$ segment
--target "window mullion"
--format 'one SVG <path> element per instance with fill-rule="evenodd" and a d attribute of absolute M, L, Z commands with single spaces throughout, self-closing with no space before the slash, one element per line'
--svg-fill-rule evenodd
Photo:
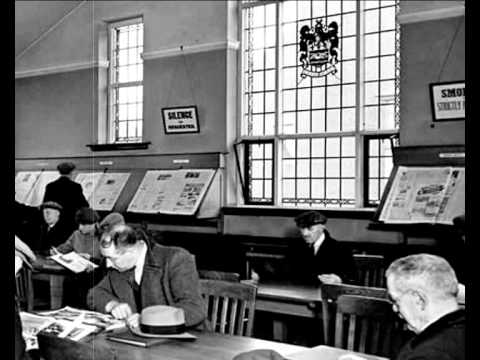
<path fill-rule="evenodd" d="M 276 2 L 276 33 L 275 64 L 276 72 L 275 81 L 276 85 L 275 94 L 275 135 L 274 148 L 275 150 L 274 159 L 276 166 L 274 166 L 275 172 L 273 181 L 273 185 L 274 205 L 281 205 L 281 201 L 282 193 L 281 195 L 282 167 L 282 142 L 279 137 L 283 124 L 281 92 L 283 86 L 281 72 L 282 67 L 281 46 L 283 41 L 281 27 L 281 23 L 283 7 L 281 2 Z"/>
<path fill-rule="evenodd" d="M 363 206 L 364 190 L 364 183 L 365 179 L 364 172 L 364 157 L 369 154 L 364 154 L 363 139 L 361 132 L 364 125 L 364 113 L 363 109 L 364 103 L 364 52 L 363 39 L 364 27 L 363 4 L 362 0 L 357 2 L 356 23 L 356 106 L 355 138 L 356 148 L 356 170 L 355 199 L 356 207 L 360 207 Z"/>

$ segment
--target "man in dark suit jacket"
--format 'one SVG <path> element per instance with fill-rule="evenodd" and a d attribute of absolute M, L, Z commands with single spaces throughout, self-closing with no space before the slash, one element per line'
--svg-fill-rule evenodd
<path fill-rule="evenodd" d="M 44 197 L 43 202 L 53 201 L 61 205 L 63 209 L 63 216 L 66 228 L 67 228 L 71 234 L 77 227 L 75 220 L 75 214 L 77 210 L 83 207 L 89 207 L 89 205 L 83 194 L 83 191 L 81 185 L 72 180 L 72 173 L 75 168 L 74 164 L 70 162 L 63 162 L 58 165 L 57 168 L 60 174 L 59 178 L 51 183 L 47 184 Z"/>
<path fill-rule="evenodd" d="M 289 252 L 291 269 L 289 271 L 294 280 L 318 285 L 319 282 L 328 283 L 355 283 L 357 279 L 356 269 L 351 251 L 342 244 L 331 237 L 325 226 L 327 219 L 322 213 L 315 211 L 309 211 L 299 215 L 295 219 L 296 224 L 300 231 L 304 241 L 295 243 Z"/>
<path fill-rule="evenodd" d="M 187 327 L 194 327 L 202 324 L 206 316 L 206 305 L 201 295 L 199 279 L 194 257 L 184 249 L 176 247 L 167 247 L 148 241 L 145 234 L 126 225 L 115 225 L 109 232 L 102 234 L 101 245 L 101 252 L 107 261 L 108 273 L 98 284 L 89 291 L 87 298 L 88 307 L 96 311 L 110 313 L 116 318 L 130 320 L 145 307 L 156 305 L 168 305 L 183 308 L 185 315 L 185 322 Z"/>
<path fill-rule="evenodd" d="M 400 351 L 395 360 L 412 360 L 416 359 L 433 360 L 465 360 L 465 311 L 459 307 L 457 302 L 458 282 L 454 271 L 448 262 L 441 257 L 429 254 L 416 254 L 395 260 L 386 271 L 388 293 L 394 309 L 407 324 L 409 329 L 416 334 Z"/>

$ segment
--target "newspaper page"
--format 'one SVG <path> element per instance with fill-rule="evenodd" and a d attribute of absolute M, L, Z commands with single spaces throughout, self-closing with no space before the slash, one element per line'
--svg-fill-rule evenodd
<path fill-rule="evenodd" d="M 38 332 L 46 328 L 56 321 L 53 317 L 40 316 L 26 312 L 20 312 L 19 314 L 22 325 L 22 335 L 25 341 L 27 351 L 34 349 L 38 349 L 38 345 L 37 336 Z"/>
<path fill-rule="evenodd" d="M 86 173 L 80 173 L 76 176 L 75 181 L 81 185 L 84 195 L 91 207 L 92 205 L 91 197 L 100 179 L 103 175 L 103 172 L 90 172 Z"/>
<path fill-rule="evenodd" d="M 444 198 L 440 206 L 436 221 L 439 223 L 448 224 L 453 224 L 453 218 L 454 218 L 465 213 L 465 168 L 460 168 L 456 167 L 452 169 Z"/>
<path fill-rule="evenodd" d="M 49 257 L 69 269 L 76 273 L 79 273 L 84 271 L 89 267 L 97 268 L 99 266 L 91 262 L 73 251 L 66 254 L 56 254 Z"/>
<path fill-rule="evenodd" d="M 171 185 L 169 190 L 171 197 L 165 203 L 161 210 L 162 213 L 184 215 L 194 215 L 199 206 L 213 177 L 215 170 L 211 169 L 193 169 L 183 170 L 184 169 L 176 171 L 175 180 Z"/>
<path fill-rule="evenodd" d="M 61 338 L 67 338 L 76 341 L 78 341 L 93 333 L 95 333 L 98 329 L 94 326 L 83 324 L 80 322 L 75 321 L 71 321 L 59 319 L 44 329 L 43 328 L 42 332 L 51 334 L 57 336 Z"/>
<path fill-rule="evenodd" d="M 39 206 L 43 201 L 45 191 L 47 184 L 55 180 L 61 175 L 56 171 L 43 171 L 40 175 L 31 192 L 27 200 L 27 204 L 31 206 Z"/>
<path fill-rule="evenodd" d="M 159 213 L 167 197 L 171 191 L 172 180 L 176 171 L 174 170 L 148 170 L 146 173 L 141 183 L 127 209 L 126 211 L 142 213 Z"/>
<path fill-rule="evenodd" d="M 381 215 L 379 219 L 385 222 L 392 223 L 433 223 L 436 219 L 444 196 L 451 171 L 450 167 L 410 167 L 400 166 L 391 188 Z"/>
<path fill-rule="evenodd" d="M 15 200 L 21 203 L 25 204 L 41 172 L 39 171 L 20 171 L 16 174 L 15 181 Z"/>
<path fill-rule="evenodd" d="M 60 319 L 64 320 L 73 321 L 77 319 L 82 315 L 82 324 L 90 325 L 95 326 L 101 330 L 108 331 L 120 328 L 124 328 L 126 325 L 124 320 L 115 319 L 111 314 L 105 314 L 93 311 L 89 311 L 78 309 L 71 307 L 67 306 L 58 310 L 48 311 L 44 311 L 40 313 L 43 315 L 48 316 L 58 320 Z"/>
<path fill-rule="evenodd" d="M 96 210 L 111 211 L 114 206 L 130 175 L 130 173 L 104 173 L 98 182 L 94 190 L 90 203 L 92 208 Z"/>

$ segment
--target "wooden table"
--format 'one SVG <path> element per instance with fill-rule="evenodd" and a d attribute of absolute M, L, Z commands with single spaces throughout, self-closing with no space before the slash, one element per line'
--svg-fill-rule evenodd
<path fill-rule="evenodd" d="M 304 350 L 300 352 L 289 355 L 287 359 L 292 360 L 338 360 L 340 356 L 348 354 L 353 354 L 361 357 L 368 360 L 388 360 L 387 358 L 364 354 L 363 353 L 353 352 L 346 350 L 328 346 L 321 345 L 310 349 Z"/>
<path fill-rule="evenodd" d="M 50 287 L 50 306 L 52 310 L 57 309 L 62 307 L 63 299 L 63 286 L 64 280 L 67 276 L 71 276 L 73 273 L 53 260 L 41 255 L 37 255 L 37 259 L 33 265 L 34 271 L 32 274 L 32 279 L 46 280 L 49 281 Z"/>
<path fill-rule="evenodd" d="M 190 331 L 198 337 L 195 341 L 188 341 L 172 340 L 146 348 L 115 342 L 106 339 L 106 335 L 102 333 L 89 341 L 101 346 L 107 346 L 115 351 L 117 356 L 117 360 L 207 360 L 231 360 L 237 354 L 248 351 L 258 349 L 272 349 L 285 356 L 308 349 L 304 347 L 246 337 L 224 335 L 207 332 L 202 332 Z"/>
<path fill-rule="evenodd" d="M 321 307 L 322 303 L 321 292 L 319 288 L 312 286 L 287 283 L 277 283 L 260 283 L 258 286 L 256 302 L 256 310 L 277 314 L 283 314 L 307 318 L 319 319 L 319 334 L 322 330 L 321 315 Z M 286 332 L 287 330 L 285 324 L 278 320 L 274 320 L 273 325 L 273 336 L 275 340 L 281 341 L 285 341 Z"/>

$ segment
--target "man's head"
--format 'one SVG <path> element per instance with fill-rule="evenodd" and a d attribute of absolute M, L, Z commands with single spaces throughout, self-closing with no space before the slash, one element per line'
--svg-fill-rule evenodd
<path fill-rule="evenodd" d="M 43 217 L 46 223 L 50 226 L 54 226 L 58 221 L 62 210 L 62 206 L 56 202 L 50 201 L 48 201 L 43 203 L 40 207 L 42 211 Z"/>
<path fill-rule="evenodd" d="M 70 162 L 63 162 L 57 165 L 57 169 L 61 175 L 70 175 L 76 167 L 74 163 Z"/>
<path fill-rule="evenodd" d="M 75 216 L 75 220 L 78 225 L 79 231 L 84 234 L 93 234 L 96 229 L 96 225 L 99 220 L 99 216 L 97 212 L 91 208 L 84 207 L 77 210 Z"/>
<path fill-rule="evenodd" d="M 125 222 L 124 218 L 121 214 L 117 212 L 115 212 L 108 214 L 100 223 L 100 230 L 103 232 L 107 232 L 111 230 L 115 225 L 120 224 L 125 224 Z"/>
<path fill-rule="evenodd" d="M 415 254 L 395 260 L 386 271 L 388 293 L 394 309 L 407 323 L 410 329 L 416 333 L 420 333 L 426 326 L 443 314 L 456 310 L 457 302 L 458 282 L 454 271 L 446 260 L 438 256 L 427 254 Z"/>
<path fill-rule="evenodd" d="M 146 241 L 145 234 L 140 230 L 134 229 L 127 225 L 123 224 L 117 224 L 109 231 L 103 233 L 100 241 L 101 249 L 101 253 L 107 260 L 108 265 L 121 272 L 122 272 L 132 269 L 135 265 L 140 254 L 140 249 Z"/>
<path fill-rule="evenodd" d="M 295 219 L 296 224 L 300 231 L 305 242 L 309 245 L 313 244 L 321 235 L 324 232 L 327 219 L 324 215 L 319 212 L 315 211 L 309 211 L 299 214 Z"/>

